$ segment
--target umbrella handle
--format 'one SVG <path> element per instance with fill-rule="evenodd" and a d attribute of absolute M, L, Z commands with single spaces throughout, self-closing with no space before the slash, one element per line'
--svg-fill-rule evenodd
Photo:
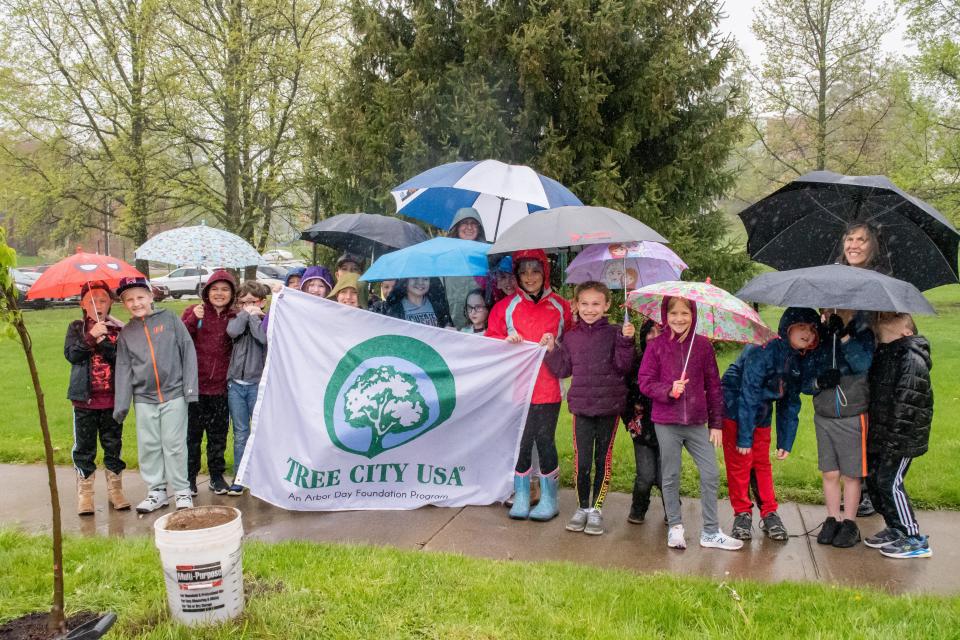
<path fill-rule="evenodd" d="M 623 260 L 622 279 L 622 287 L 624 291 L 625 298 L 624 303 L 624 324 L 629 323 L 629 308 L 626 302 L 626 297 L 627 293 L 626 286 L 626 259 L 624 256 Z"/>

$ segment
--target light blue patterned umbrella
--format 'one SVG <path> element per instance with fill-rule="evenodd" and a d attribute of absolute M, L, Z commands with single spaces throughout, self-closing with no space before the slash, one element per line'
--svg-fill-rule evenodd
<path fill-rule="evenodd" d="M 485 243 L 444 237 L 438 237 L 382 256 L 376 260 L 360 279 L 369 282 L 403 278 L 428 277 L 483 276 L 489 272 L 487 257 L 490 245 Z"/>
<path fill-rule="evenodd" d="M 152 261 L 178 265 L 207 265 L 212 267 L 233 268 L 241 268 L 259 264 L 262 260 L 255 248 L 237 235 L 204 225 L 200 225 L 173 229 L 157 234 L 135 250 L 135 259 Z"/>

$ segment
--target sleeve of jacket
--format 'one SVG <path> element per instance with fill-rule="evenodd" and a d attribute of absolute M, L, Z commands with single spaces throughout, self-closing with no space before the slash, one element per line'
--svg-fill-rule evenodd
<path fill-rule="evenodd" d="M 488 337 L 499 339 L 504 339 L 507 337 L 505 313 L 507 305 L 504 302 L 510 298 L 505 298 L 493 306 L 488 317 L 488 327 L 484 335 Z"/>
<path fill-rule="evenodd" d="M 798 429 L 799 414 L 801 409 L 800 390 L 794 385 L 787 385 L 782 399 L 776 401 L 776 414 L 777 448 L 790 452 L 794 444 Z"/>
<path fill-rule="evenodd" d="M 642 394 L 655 401 L 662 402 L 669 402 L 673 400 L 669 395 L 673 384 L 659 381 L 660 371 L 659 354 L 653 343 L 648 343 L 647 348 L 644 353 L 638 374 L 638 385 Z"/>
<path fill-rule="evenodd" d="M 916 451 L 921 450 L 925 452 L 928 446 L 933 414 L 933 393 L 929 370 L 924 360 L 918 354 L 907 352 L 898 363 L 899 373 L 894 391 L 896 398 L 894 404 L 893 427 L 890 431 L 891 439 L 895 441 L 897 448 Z"/>
<path fill-rule="evenodd" d="M 226 333 L 231 339 L 235 339 L 243 335 L 248 326 L 251 315 L 247 311 L 241 310 L 227 322 Z"/>
<path fill-rule="evenodd" d="M 767 349 L 753 349 L 743 361 L 738 400 L 738 419 L 737 447 L 752 447 L 754 428 L 761 425 L 756 424 L 757 418 L 763 408 L 767 373 L 766 359 L 770 353 Z"/>
<path fill-rule="evenodd" d="M 264 324 L 265 316 L 262 318 L 248 314 L 249 318 L 248 323 L 250 333 L 254 340 L 255 340 L 262 345 L 267 345 L 266 325 Z"/>
<path fill-rule="evenodd" d="M 78 364 L 91 358 L 94 352 L 93 346 L 88 341 L 84 329 L 84 324 L 82 320 L 71 322 L 68 326 L 64 344 L 64 357 L 72 364 Z"/>
<path fill-rule="evenodd" d="M 113 417 L 118 423 L 122 424 L 129 410 L 133 394 L 132 367 L 127 346 L 122 334 L 117 341 L 116 361 L 114 365 L 115 381 L 115 388 Z"/>
<path fill-rule="evenodd" d="M 704 340 L 708 351 L 705 365 L 704 378 L 707 402 L 709 425 L 710 429 L 722 429 L 723 413 L 723 399 L 718 366 L 713 346 L 705 337 Z"/>
<path fill-rule="evenodd" d="M 615 337 L 614 356 L 614 367 L 618 373 L 625 376 L 632 372 L 635 367 L 636 359 L 636 351 L 634 339 L 626 337 L 622 335 L 622 329 L 618 329 Z"/>
<path fill-rule="evenodd" d="M 867 373 L 870 367 L 875 347 L 875 340 L 873 332 L 868 329 L 862 329 L 854 334 L 848 341 L 841 346 L 841 349 L 849 371 L 845 372 L 851 375 L 862 375 Z"/>
<path fill-rule="evenodd" d="M 178 348 L 181 360 L 183 387 L 183 396 L 188 403 L 198 401 L 199 392 L 198 383 L 198 369 L 195 345 L 192 338 L 184 324 L 177 322 L 176 327 Z"/>
<path fill-rule="evenodd" d="M 182 312 L 181 320 L 191 338 L 195 340 L 197 338 L 198 326 L 198 319 L 194 313 L 193 306 L 189 306 Z"/>
<path fill-rule="evenodd" d="M 560 379 L 572 376 L 572 363 L 569 350 L 563 342 L 559 342 L 552 352 L 547 352 L 544 357 L 544 362 L 556 378 Z"/>
<path fill-rule="evenodd" d="M 746 354 L 742 353 L 734 362 L 729 365 L 727 369 L 721 377 L 721 388 L 724 399 L 724 416 L 730 420 L 739 421 L 739 398 L 742 379 L 742 367 Z"/>

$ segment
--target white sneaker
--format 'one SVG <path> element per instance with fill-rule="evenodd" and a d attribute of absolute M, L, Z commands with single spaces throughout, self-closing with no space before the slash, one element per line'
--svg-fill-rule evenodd
<path fill-rule="evenodd" d="M 682 549 L 686 548 L 685 532 L 682 524 L 671 526 L 668 532 L 668 547 L 673 548 Z"/>
<path fill-rule="evenodd" d="M 139 503 L 136 507 L 137 513 L 149 513 L 167 506 L 169 498 L 165 489 L 159 489 L 157 490 L 151 490 L 147 495 L 144 500 Z"/>
<path fill-rule="evenodd" d="M 700 546 L 708 548 L 717 548 L 727 550 L 737 550 L 743 547 L 743 541 L 728 536 L 719 530 L 714 534 L 702 533 L 700 539 Z"/>
<path fill-rule="evenodd" d="M 191 491 L 188 489 L 184 491 L 177 492 L 175 499 L 176 509 L 179 510 L 194 507 L 193 503 Z"/>

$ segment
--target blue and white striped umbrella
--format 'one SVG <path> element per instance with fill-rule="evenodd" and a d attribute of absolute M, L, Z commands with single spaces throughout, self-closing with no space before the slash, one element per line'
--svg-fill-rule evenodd
<path fill-rule="evenodd" d="M 529 167 L 520 165 L 509 165 L 496 160 L 450 162 L 425 171 L 391 190 L 396 202 L 398 213 L 427 222 L 443 229 L 448 229 L 458 209 L 472 206 L 479 212 L 484 228 L 486 240 L 492 242 L 507 228 L 535 211 L 562 206 L 583 204 L 576 196 L 560 183 L 537 173 Z"/>

